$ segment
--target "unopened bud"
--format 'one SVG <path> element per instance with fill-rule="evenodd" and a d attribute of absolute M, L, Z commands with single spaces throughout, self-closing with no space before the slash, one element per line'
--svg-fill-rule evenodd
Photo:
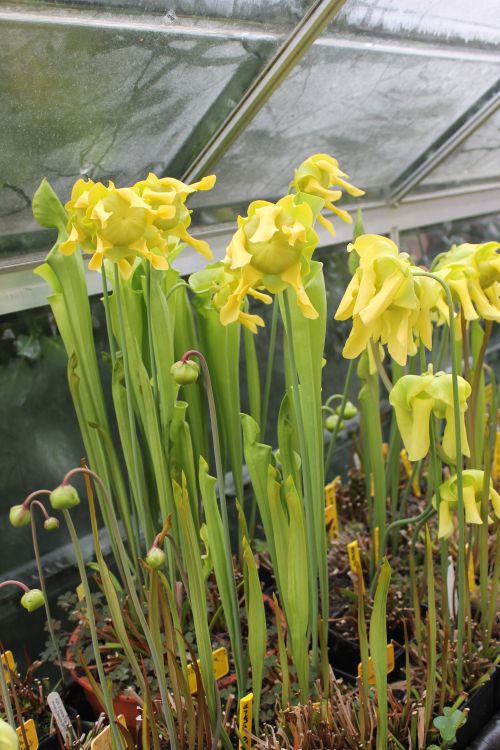
<path fill-rule="evenodd" d="M 62 510 L 69 509 L 76 506 L 80 503 L 80 498 L 75 488 L 69 484 L 61 484 L 50 493 L 50 502 L 53 508 L 57 510 Z"/>
<path fill-rule="evenodd" d="M 146 564 L 151 568 L 155 570 L 159 568 L 164 564 L 166 556 L 163 550 L 156 546 L 150 547 L 150 549 L 145 559 Z"/>
<path fill-rule="evenodd" d="M 347 401 L 345 405 L 344 410 L 343 417 L 346 419 L 352 419 L 357 415 L 358 411 L 355 405 L 351 401 Z M 340 414 L 340 405 L 337 409 L 337 413 Z"/>
<path fill-rule="evenodd" d="M 326 429 L 330 432 L 334 432 L 337 428 L 339 421 L 339 416 L 336 414 L 330 414 L 325 420 L 324 425 Z M 344 423 L 340 422 L 338 429 L 342 429 L 344 427 Z"/>
<path fill-rule="evenodd" d="M 9 515 L 9 520 L 12 526 L 16 528 L 22 528 L 30 523 L 30 511 L 22 505 L 15 505 L 10 508 Z"/>
<path fill-rule="evenodd" d="M 44 596 L 41 590 L 37 589 L 31 589 L 23 594 L 21 600 L 21 604 L 28 612 L 32 612 L 44 606 L 45 602 Z"/>
<path fill-rule="evenodd" d="M 199 367 L 198 363 L 190 359 L 186 361 L 179 360 L 172 365 L 170 372 L 177 384 L 182 385 L 188 385 L 197 381 L 199 374 Z"/>
<path fill-rule="evenodd" d="M 59 527 L 59 520 L 55 517 L 49 516 L 44 522 L 44 529 L 47 531 L 54 531 L 58 529 Z"/>

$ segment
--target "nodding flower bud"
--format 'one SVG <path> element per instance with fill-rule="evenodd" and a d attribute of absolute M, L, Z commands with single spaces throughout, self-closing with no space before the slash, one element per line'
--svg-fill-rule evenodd
<path fill-rule="evenodd" d="M 59 527 L 59 521 L 56 517 L 50 516 L 44 522 L 44 529 L 47 531 L 54 531 L 58 529 Z"/>
<path fill-rule="evenodd" d="M 353 419 L 357 415 L 358 411 L 355 405 L 351 401 L 347 401 L 345 405 L 344 410 L 343 417 L 346 419 Z M 340 413 L 340 405 L 336 410 L 339 415 Z"/>
<path fill-rule="evenodd" d="M 37 589 L 31 589 L 24 593 L 21 599 L 21 604 L 28 612 L 32 612 L 44 606 L 45 602 L 44 596 L 41 590 Z"/>
<path fill-rule="evenodd" d="M 69 509 L 76 506 L 80 503 L 80 498 L 75 488 L 69 484 L 61 484 L 50 493 L 50 502 L 53 508 L 57 510 L 62 510 Z"/>
<path fill-rule="evenodd" d="M 19 742 L 18 737 L 15 731 L 7 722 L 0 718 L 0 750 L 19 750 Z"/>
<path fill-rule="evenodd" d="M 12 526 L 16 528 L 22 528 L 30 523 L 30 510 L 22 505 L 15 505 L 10 508 L 9 515 L 9 520 Z"/>
<path fill-rule="evenodd" d="M 334 432 L 339 422 L 339 416 L 336 414 L 330 414 L 325 420 L 324 425 L 326 429 L 330 432 Z M 340 422 L 338 429 L 342 429 L 344 426 L 344 422 Z"/>
<path fill-rule="evenodd" d="M 152 546 L 149 551 L 145 559 L 146 564 L 151 568 L 155 570 L 159 568 L 164 564 L 166 556 L 164 552 L 161 548 L 156 546 Z"/>
<path fill-rule="evenodd" d="M 178 385 L 188 385 L 197 381 L 199 374 L 199 364 L 193 360 L 189 359 L 185 361 L 181 360 L 174 363 L 169 371 Z"/>

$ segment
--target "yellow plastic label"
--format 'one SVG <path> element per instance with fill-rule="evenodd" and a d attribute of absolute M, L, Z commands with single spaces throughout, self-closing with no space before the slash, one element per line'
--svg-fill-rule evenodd
<path fill-rule="evenodd" d="M 239 732 L 245 742 L 239 741 L 238 750 L 245 750 L 245 748 L 251 748 L 252 744 L 251 739 L 252 714 L 253 708 L 253 693 L 250 693 L 240 700 L 239 707 Z"/>
<path fill-rule="evenodd" d="M 336 491 L 336 487 L 341 477 L 336 477 L 334 480 L 325 486 L 325 522 L 328 534 L 330 538 L 334 538 L 338 533 L 339 528 L 337 506 Z"/>
<path fill-rule="evenodd" d="M 91 746 L 91 750 L 113 750 L 111 728 L 108 726 L 92 741 Z M 126 728 L 126 722 L 124 716 L 120 714 L 116 718 L 117 723 Z"/>
<path fill-rule="evenodd" d="M 24 734 L 26 738 L 26 743 L 23 735 L 23 731 L 21 727 L 17 727 L 16 731 L 18 736 L 19 746 L 20 750 L 37 750 L 39 743 L 35 724 L 32 718 L 23 723 L 24 730 Z"/>
<path fill-rule="evenodd" d="M 387 460 L 389 452 L 389 445 L 387 442 L 383 442 L 385 443 L 382 443 L 382 449 L 384 460 L 388 461 Z"/>
<path fill-rule="evenodd" d="M 392 643 L 387 645 L 387 674 L 391 673 L 395 668 L 395 662 L 394 647 Z M 368 681 L 370 685 L 375 685 L 375 675 L 374 671 L 372 658 L 370 656 L 368 663 Z M 363 671 L 363 666 L 361 662 L 358 665 L 358 678 L 362 679 Z"/>
<path fill-rule="evenodd" d="M 500 432 L 497 432 L 496 435 L 494 457 L 492 475 L 494 481 L 496 482 L 500 480 Z"/>
<path fill-rule="evenodd" d="M 78 601 L 80 601 L 80 602 L 85 600 L 85 593 L 83 583 L 80 583 L 76 588 L 76 592 Z"/>
<path fill-rule="evenodd" d="M 16 666 L 13 656 L 12 652 L 10 650 L 4 652 L 1 657 L 3 667 L 4 671 L 5 680 L 7 684 L 10 682 L 10 672 L 15 672 Z"/>
<path fill-rule="evenodd" d="M 350 567 L 352 572 L 361 578 L 362 587 L 363 593 L 365 590 L 365 586 L 362 571 L 362 567 L 358 543 L 355 539 L 354 541 L 348 544 L 347 547 L 349 561 Z"/>
<path fill-rule="evenodd" d="M 229 670 L 229 664 L 227 650 L 223 647 L 222 647 L 212 652 L 213 669 L 216 680 L 217 680 L 228 674 Z M 193 667 L 190 663 L 187 668 L 188 672 L 188 683 L 191 694 L 195 694 L 197 691 L 196 673 Z M 200 667 L 200 661 L 197 660 L 198 667 Z"/>
<path fill-rule="evenodd" d="M 475 572 L 474 559 L 472 549 L 469 555 L 469 545 L 467 542 L 466 547 L 466 557 L 469 557 L 467 574 L 468 576 L 468 584 L 470 593 L 474 593 L 477 587 L 475 576 Z"/>

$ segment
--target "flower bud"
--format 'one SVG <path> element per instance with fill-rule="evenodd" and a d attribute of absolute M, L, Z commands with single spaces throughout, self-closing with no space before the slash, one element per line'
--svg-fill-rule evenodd
<path fill-rule="evenodd" d="M 32 612 L 44 606 L 45 602 L 44 596 L 41 590 L 37 589 L 31 589 L 24 593 L 21 599 L 21 604 L 28 612 Z"/>
<path fill-rule="evenodd" d="M 52 516 L 47 518 L 44 522 L 44 529 L 47 531 L 54 531 L 58 529 L 59 527 L 59 521 L 56 517 L 52 517 Z"/>
<path fill-rule="evenodd" d="M 151 568 L 155 570 L 159 568 L 164 564 L 166 556 L 164 552 L 161 548 L 156 546 L 152 546 L 149 551 L 145 559 L 146 564 Z"/>
<path fill-rule="evenodd" d="M 51 492 L 49 500 L 54 509 L 59 510 L 69 509 L 76 506 L 80 503 L 80 498 L 75 488 L 69 484 L 61 484 Z"/>
<path fill-rule="evenodd" d="M 9 520 L 12 526 L 16 528 L 22 528 L 30 523 L 30 510 L 26 508 L 22 505 L 15 505 L 10 508 L 9 515 Z"/>
<path fill-rule="evenodd" d="M 345 419 L 353 419 L 357 415 L 358 411 L 355 405 L 351 401 L 347 401 L 345 405 L 344 411 L 343 415 Z M 340 405 L 336 410 L 339 415 L 340 413 Z"/>
<path fill-rule="evenodd" d="M 4 720 L 0 719 L 0 750 L 18 750 L 19 746 L 18 737 L 14 729 Z"/>
<path fill-rule="evenodd" d="M 177 384 L 182 385 L 188 385 L 197 381 L 199 374 L 199 367 L 198 363 L 190 359 L 186 361 L 181 360 L 174 363 L 171 368 L 170 372 Z"/>
<path fill-rule="evenodd" d="M 324 426 L 328 431 L 333 433 L 336 428 L 337 430 L 337 425 L 339 421 L 339 416 L 336 414 L 331 414 L 325 419 Z M 342 429 L 344 426 L 344 422 L 340 422 L 338 429 Z"/>

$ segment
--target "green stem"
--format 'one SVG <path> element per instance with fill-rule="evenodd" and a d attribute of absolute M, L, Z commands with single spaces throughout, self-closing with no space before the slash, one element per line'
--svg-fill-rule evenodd
<path fill-rule="evenodd" d="M 124 367 L 125 385 L 129 425 L 133 464 L 131 475 L 132 487 L 139 506 L 142 510 L 143 519 L 149 518 L 149 514 L 146 510 L 140 487 L 139 470 L 139 462 L 137 442 L 136 426 L 133 403 L 132 384 L 129 359 L 128 355 L 120 286 L 120 276 L 118 266 L 116 263 L 114 269 L 115 291 L 117 302 L 117 307 L 120 336 L 120 343 Z M 150 546 L 153 537 L 146 539 L 146 544 Z"/>
<path fill-rule="evenodd" d="M 148 339 L 151 372 L 155 405 L 158 406 L 158 383 L 156 361 L 153 340 L 152 324 L 151 305 L 151 266 L 148 260 L 146 262 L 146 309 L 147 317 Z"/>
<path fill-rule="evenodd" d="M 172 750 L 177 750 L 178 746 L 173 720 L 166 681 L 163 655 L 157 651 L 156 644 L 144 613 L 143 606 L 139 599 L 127 562 L 127 555 L 124 547 L 116 514 L 112 502 L 105 485 L 99 475 L 87 468 L 75 468 L 66 474 L 62 483 L 69 481 L 71 476 L 81 473 L 86 474 L 98 484 L 102 491 L 108 509 L 111 526 L 111 533 L 115 539 L 124 582 L 129 596 L 149 647 L 158 681 L 160 695 L 164 717 L 169 735 L 169 739 Z"/>
<path fill-rule="evenodd" d="M 109 296 L 105 267 L 105 263 L 104 262 L 101 271 L 103 294 L 103 303 L 105 312 L 105 316 L 108 339 L 109 346 L 112 365 L 114 366 L 116 359 L 116 348 L 115 341 L 112 329 L 110 309 Z"/>
<path fill-rule="evenodd" d="M 378 348 L 378 344 L 371 340 L 371 349 L 373 357 L 377 370 L 382 381 L 388 393 L 390 393 L 393 387 L 392 382 L 388 376 L 383 364 L 381 360 Z"/>
<path fill-rule="evenodd" d="M 458 689 L 462 690 L 463 660 L 463 650 L 466 585 L 465 550 L 465 526 L 462 465 L 461 422 L 460 402 L 459 397 L 456 338 L 455 329 L 455 319 L 453 299 L 449 286 L 436 274 L 420 270 L 412 270 L 413 276 L 425 276 L 433 279 L 441 285 L 445 293 L 449 312 L 449 327 L 453 393 L 456 460 L 457 492 L 457 507 L 459 538 L 458 543 L 458 615 L 457 662 L 457 675 Z"/>
<path fill-rule="evenodd" d="M 348 399 L 353 376 L 355 370 L 356 360 L 350 360 L 346 376 L 342 398 L 338 413 L 339 418 L 330 438 L 325 463 L 325 477 L 327 477 L 333 457 L 333 453 L 337 437 L 344 414 L 345 409 Z M 330 399 L 326 402 L 329 403 Z"/>
<path fill-rule="evenodd" d="M 210 373 L 206 360 L 202 353 L 197 350 L 188 350 L 180 360 L 184 362 L 188 360 L 190 356 L 195 356 L 199 359 L 203 372 L 212 431 L 213 446 L 219 494 L 219 502 L 222 520 L 225 544 L 225 555 L 229 586 L 232 603 L 234 631 L 237 635 L 237 641 L 233 646 L 239 693 L 243 697 L 246 683 L 238 600 L 234 574 L 230 532 L 225 491 L 225 480 L 221 454 L 219 433 L 215 401 Z"/>
<path fill-rule="evenodd" d="M 265 442 L 269 402 L 273 370 L 276 342 L 279 303 L 276 295 L 273 304 L 273 310 L 271 323 L 269 344 L 265 378 L 264 395 L 262 407 L 261 424 L 261 428 L 262 442 Z"/>
<path fill-rule="evenodd" d="M 70 514 L 68 510 L 64 508 L 63 513 L 71 538 L 81 581 L 83 586 L 86 604 L 86 615 L 88 620 L 91 636 L 93 653 L 97 669 L 106 711 L 110 722 L 112 743 L 114 750 L 121 750 L 122 746 L 114 712 L 113 703 L 105 673 L 100 653 L 100 649 L 95 619 L 92 599 L 83 557 L 77 533 Z"/>
<path fill-rule="evenodd" d="M 288 293 L 284 292 L 283 296 L 288 355 L 290 360 L 290 371 L 292 382 L 291 388 L 298 433 L 301 458 L 301 467 L 303 478 L 304 500 L 308 549 L 308 554 L 311 619 L 312 647 L 312 655 L 313 665 L 316 666 L 318 659 L 318 592 L 317 585 L 319 569 L 315 539 L 312 490 L 312 485 L 310 473 L 310 467 L 300 395 L 298 376 L 292 333 L 292 321 Z M 328 601 L 324 601 L 323 591 L 321 591 L 323 622 L 327 627 L 328 617 Z M 322 587 L 322 580 L 320 576 L 320 587 Z"/>
<path fill-rule="evenodd" d="M 440 487 L 442 475 L 442 466 L 439 458 L 437 428 L 435 417 L 431 415 L 430 424 L 431 452 L 432 472 L 434 484 L 434 493 L 436 497 L 436 507 L 439 508 L 440 500 Z M 448 559 L 448 550 L 446 540 L 440 539 L 440 557 L 442 596 L 443 619 L 448 628 L 448 632 L 451 632 L 451 624 L 448 603 L 448 585 L 447 581 Z"/>
<path fill-rule="evenodd" d="M 64 682 L 63 662 L 55 633 L 51 613 L 42 563 L 39 547 L 35 516 L 33 510 L 31 513 L 31 520 L 32 540 L 34 553 L 41 590 L 44 596 L 44 603 L 47 619 L 47 625 L 52 644 L 55 650 L 61 675 L 61 686 Z M 31 509 L 34 505 L 39 508 L 45 517 L 47 517 L 47 513 L 45 508 L 42 503 L 37 500 L 31 500 Z M 50 495 L 50 491 L 41 491 L 45 494 L 46 493 Z"/>

